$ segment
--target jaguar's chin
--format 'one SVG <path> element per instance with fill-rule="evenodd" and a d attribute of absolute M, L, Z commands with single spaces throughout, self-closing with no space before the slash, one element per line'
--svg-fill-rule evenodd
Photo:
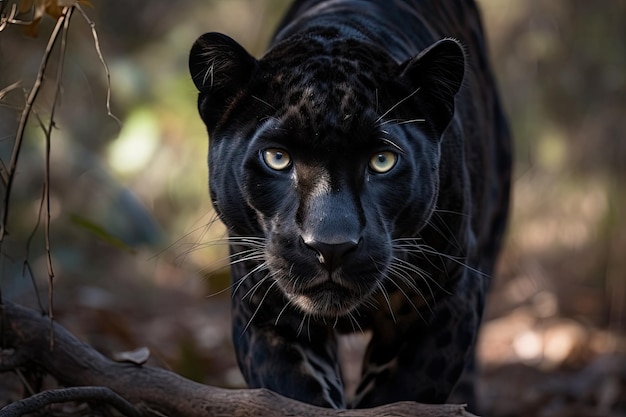
<path fill-rule="evenodd" d="M 328 281 L 320 284 L 293 292 L 286 292 L 287 296 L 293 305 L 299 308 L 305 313 L 313 316 L 335 318 L 345 316 L 362 304 L 367 297 L 367 294 L 358 293 L 351 289 L 339 284 Z"/>

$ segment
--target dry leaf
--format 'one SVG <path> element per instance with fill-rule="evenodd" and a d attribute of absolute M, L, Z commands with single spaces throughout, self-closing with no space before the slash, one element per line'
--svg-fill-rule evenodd
<path fill-rule="evenodd" d="M 136 365 L 142 365 L 148 360 L 150 356 L 150 350 L 146 347 L 141 347 L 141 348 L 131 351 L 115 353 L 113 356 L 113 360 L 117 362 L 125 362 L 132 363 Z"/>
<path fill-rule="evenodd" d="M 65 8 L 73 6 L 77 4 L 83 4 L 91 6 L 91 3 L 87 0 L 20 0 L 18 4 L 18 9 L 19 13 L 26 13 L 32 10 L 32 19 L 30 24 L 25 26 L 24 30 L 26 34 L 33 37 L 37 37 L 40 22 L 44 15 L 48 15 L 56 19 L 61 17 Z"/>

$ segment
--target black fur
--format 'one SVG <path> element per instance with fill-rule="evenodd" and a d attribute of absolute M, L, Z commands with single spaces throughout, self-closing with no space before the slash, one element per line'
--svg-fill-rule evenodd
<path fill-rule="evenodd" d="M 229 229 L 233 280 L 233 338 L 242 372 L 251 387 L 265 387 L 308 403 L 332 407 L 368 407 L 400 400 L 440 403 L 448 400 L 463 372 L 472 372 L 474 347 L 489 282 L 506 224 L 510 182 L 510 140 L 486 54 L 478 10 L 472 1 L 311 0 L 294 2 L 266 54 L 258 61 L 225 34 L 209 33 L 201 36 L 192 48 L 189 65 L 193 81 L 199 91 L 198 109 L 210 136 L 209 164 L 211 197 L 218 214 Z M 346 400 L 337 359 L 337 334 L 369 330 L 373 335 L 364 360 L 363 378 L 354 399 Z M 462 401 L 473 402 L 468 384 L 457 391 L 469 394 Z"/>

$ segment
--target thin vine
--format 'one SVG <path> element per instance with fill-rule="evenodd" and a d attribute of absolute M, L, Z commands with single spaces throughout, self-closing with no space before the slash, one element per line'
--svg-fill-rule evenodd
<path fill-rule="evenodd" d="M 22 0 L 10 3 L 0 0 L 0 32 L 11 24 L 23 26 L 27 34 L 36 36 L 41 19 L 46 15 L 56 19 L 56 23 L 48 39 L 35 80 L 25 97 L 25 102 L 20 115 L 10 160 L 8 165 L 0 160 L 0 179 L 5 187 L 4 198 L 2 202 L 3 211 L 0 217 L 0 253 L 2 253 L 2 246 L 9 233 L 9 218 L 11 195 L 23 145 L 25 129 L 32 114 L 36 117 L 44 134 L 45 142 L 45 164 L 42 196 L 36 223 L 26 243 L 26 252 L 23 268 L 23 274 L 28 273 L 37 292 L 34 276 L 28 259 L 33 238 L 41 223 L 42 216 L 44 216 L 43 226 L 44 230 L 45 251 L 48 279 L 48 311 L 51 327 L 54 319 L 53 296 L 55 274 L 53 266 L 50 233 L 51 212 L 50 205 L 50 191 L 51 187 L 50 174 L 50 157 L 52 134 L 55 127 L 55 114 L 61 93 L 64 64 L 67 48 L 67 43 L 72 15 L 77 10 L 90 27 L 95 49 L 105 72 L 107 88 L 106 104 L 107 114 L 121 126 L 120 120 L 112 113 L 110 105 L 111 96 L 110 73 L 101 49 L 95 24 L 81 7 L 80 3 L 90 5 L 87 0 Z M 59 39 L 60 43 L 58 65 L 56 73 L 55 88 L 48 122 L 44 123 L 32 108 L 45 81 L 49 63 Z M 0 90 L 0 101 L 9 92 L 20 87 L 20 82 L 16 82 Z M 2 304 L 2 293 L 0 287 L 0 307 Z M 39 304 L 43 311 L 42 305 L 37 294 Z M 50 337 L 51 348 L 54 338 Z M 52 337 L 52 326 L 49 333 Z"/>

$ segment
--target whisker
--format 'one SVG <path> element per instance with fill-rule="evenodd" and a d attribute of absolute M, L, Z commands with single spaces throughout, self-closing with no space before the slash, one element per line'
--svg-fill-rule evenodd
<path fill-rule="evenodd" d="M 401 249 L 404 253 L 426 254 L 435 255 L 441 258 L 448 259 L 455 262 L 468 269 L 479 274 L 488 276 L 489 275 L 472 267 L 463 262 L 464 257 L 451 255 L 438 251 L 431 246 L 423 243 L 417 243 L 423 239 L 419 238 L 399 238 L 393 240 L 394 249 Z M 431 261 L 431 265 L 435 266 Z"/>
<path fill-rule="evenodd" d="M 354 332 L 356 332 L 356 329 L 357 328 L 363 335 L 364 331 L 360 325 L 358 321 L 354 316 L 353 312 L 348 312 L 347 316 Z M 356 326 L 356 328 L 355 329 L 355 324 Z"/>
<path fill-rule="evenodd" d="M 384 138 L 380 139 L 385 143 L 395 148 L 400 152 L 403 154 L 407 152 L 403 149 L 403 148 L 396 144 L 392 141 L 388 139 Z"/>
<path fill-rule="evenodd" d="M 304 312 L 302 320 L 297 330 L 296 336 L 299 337 L 304 329 L 304 324 L 306 320 L 307 323 L 307 330 L 309 341 L 311 341 L 310 324 L 310 322 L 311 314 Z"/>
<path fill-rule="evenodd" d="M 264 295 L 255 310 L 245 327 L 243 331 L 241 336 L 246 333 L 247 330 L 256 316 L 260 309 L 267 296 L 272 289 L 277 283 L 277 281 L 274 281 L 267 289 Z M 267 277 L 267 276 L 262 280 L 263 282 Z"/>
<path fill-rule="evenodd" d="M 247 292 L 243 295 L 241 299 L 244 300 L 248 296 L 251 300 L 254 295 L 254 294 L 265 282 L 269 277 L 269 275 L 267 275 L 257 281 L 253 286 L 249 288 Z M 253 270 L 250 273 L 246 275 L 246 277 L 252 275 Z M 258 266 L 255 270 L 259 270 Z M 263 265 L 259 265 L 259 267 L 261 266 Z"/>
<path fill-rule="evenodd" d="M 426 321 L 422 314 L 419 310 L 415 305 L 411 299 L 401 286 L 392 278 L 394 277 L 388 277 L 391 279 L 389 279 L 396 288 L 402 293 L 405 298 L 409 303 L 414 310 L 423 321 L 426 322 Z M 432 314 L 432 309 L 427 301 L 419 291 L 417 291 L 417 294 L 420 295 L 425 302 Z M 401 279 L 405 282 L 403 278 L 400 276 L 396 276 Z"/>
<path fill-rule="evenodd" d="M 377 286 L 380 290 L 382 295 L 386 302 L 391 316 L 394 323 L 394 324 L 398 324 L 397 323 L 390 300 L 389 296 L 386 289 L 384 287 L 380 281 L 378 283 L 377 281 Z"/>
<path fill-rule="evenodd" d="M 426 121 L 426 119 L 422 118 L 416 118 L 414 119 L 388 119 L 377 124 L 378 127 L 381 127 L 385 125 L 390 124 L 403 125 L 413 123 L 422 123 Z"/>
<path fill-rule="evenodd" d="M 236 236 L 217 239 L 201 243 L 192 243 L 190 248 L 184 251 L 179 257 L 185 257 L 191 252 L 215 246 L 234 244 L 248 248 L 214 260 L 199 270 L 205 274 L 208 271 L 215 272 L 242 262 L 253 261 L 265 261 L 265 256 L 264 252 L 266 240 L 264 237 L 248 236 Z"/>
<path fill-rule="evenodd" d="M 426 121 L 426 119 L 424 118 L 417 118 L 415 119 L 411 119 L 400 121 L 396 124 L 401 125 L 413 123 L 421 123 Z"/>
<path fill-rule="evenodd" d="M 236 283 L 236 287 L 233 289 L 232 296 L 233 297 L 235 296 L 239 289 L 246 279 L 256 272 L 261 270 L 267 266 L 268 265 L 264 262 L 259 265 L 250 271 L 242 277 L 238 279 Z M 246 293 L 242 299 L 248 294 Z M 267 276 L 263 278 L 263 279 L 267 278 Z M 232 287 L 234 284 L 230 286 Z"/>
<path fill-rule="evenodd" d="M 173 242 L 168 245 L 157 252 L 148 259 L 151 260 L 162 255 L 176 246 L 185 239 L 200 230 L 204 229 L 200 237 L 201 238 L 196 239 L 196 242 L 202 238 L 216 221 L 220 221 L 216 213 L 213 213 L 211 219 L 206 223 L 198 226 L 192 229 L 185 233 L 180 237 Z M 206 215 L 201 216 L 200 219 L 206 216 Z"/>
<path fill-rule="evenodd" d="M 469 213 L 465 213 L 452 210 L 440 209 L 436 208 L 435 207 L 434 212 L 446 214 L 450 214 L 457 215 L 461 217 L 470 217 L 470 215 Z"/>
<path fill-rule="evenodd" d="M 458 257 L 439 252 L 433 248 L 427 245 L 421 244 L 418 250 L 424 253 L 434 255 L 447 259 L 463 267 L 484 277 L 490 277 L 490 274 L 487 273 L 470 266 L 461 260 L 464 257 Z"/>
<path fill-rule="evenodd" d="M 267 106 L 271 109 L 275 111 L 279 111 L 278 110 L 277 108 L 266 101 L 254 95 L 251 96 L 251 97 L 256 100 Z"/>
<path fill-rule="evenodd" d="M 413 273 L 423 281 L 427 286 L 431 296 L 434 298 L 434 293 L 431 286 L 429 282 L 433 283 L 441 290 L 447 293 L 448 292 L 441 284 L 422 269 L 411 263 L 405 260 L 395 257 L 393 258 L 396 263 L 397 261 L 396 266 L 409 273 Z"/>
<path fill-rule="evenodd" d="M 441 215 L 442 212 L 439 212 L 435 210 L 432 214 L 432 218 L 428 220 L 428 225 L 432 228 L 444 238 L 450 244 L 458 250 L 462 250 L 462 246 L 458 240 L 455 234 L 450 228 L 448 224 L 443 219 Z M 440 224 L 444 229 L 443 231 L 439 226 Z M 438 223 L 439 225 L 435 224 Z"/>
<path fill-rule="evenodd" d="M 412 277 L 408 274 L 400 269 L 394 267 L 390 267 L 390 271 L 394 274 L 388 277 L 397 288 L 400 285 L 393 278 L 399 278 L 407 287 L 421 298 L 430 310 L 431 306 L 428 300 L 422 291 L 418 289 L 412 281 Z M 428 289 L 432 299 L 434 300 L 431 287 L 426 283 Z M 402 291 L 406 298 L 405 291 Z"/>
<path fill-rule="evenodd" d="M 378 124 L 386 116 L 395 109 L 407 100 L 419 92 L 420 88 L 418 86 L 418 88 L 402 99 L 392 106 L 375 121 L 375 124 Z"/>
<path fill-rule="evenodd" d="M 253 251 L 255 252 L 241 258 L 235 259 L 239 254 L 233 254 L 223 258 L 216 260 L 203 268 L 199 269 L 201 273 L 208 273 L 209 276 L 216 272 L 223 270 L 239 263 L 250 261 L 264 261 L 266 256 L 262 253 L 255 250 Z M 221 263 L 226 260 L 229 261 L 217 268 L 215 266 L 216 264 Z"/>
<path fill-rule="evenodd" d="M 416 285 L 413 281 L 411 274 L 411 272 L 415 273 L 420 279 L 424 280 L 430 292 L 432 297 L 434 298 L 431 288 L 427 281 L 427 280 L 432 278 L 420 273 L 401 265 L 399 265 L 394 262 L 389 266 L 391 272 L 392 272 L 398 277 L 413 291 L 419 295 L 423 298 L 425 302 L 427 301 L 422 292 Z M 397 259 L 393 259 L 396 261 L 401 261 Z"/>
<path fill-rule="evenodd" d="M 277 326 L 281 316 L 286 310 L 289 306 L 290 306 L 291 302 L 288 298 L 287 301 L 284 306 L 279 313 L 274 323 L 275 326 Z"/>
<path fill-rule="evenodd" d="M 252 248 L 261 249 L 265 248 L 265 238 L 256 238 L 248 237 L 242 238 L 236 237 L 238 238 L 222 238 L 201 243 L 189 243 L 190 248 L 178 255 L 178 258 L 185 258 L 192 252 L 215 246 L 224 245 L 234 243 Z M 214 264 L 229 258 L 222 258 L 212 263 Z M 229 256 L 235 256 L 243 250 L 234 254 L 230 254 Z"/>

